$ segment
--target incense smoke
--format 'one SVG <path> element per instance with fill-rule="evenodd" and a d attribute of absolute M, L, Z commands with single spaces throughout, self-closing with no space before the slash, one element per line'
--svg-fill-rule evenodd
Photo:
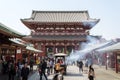
<path fill-rule="evenodd" d="M 91 53 L 91 46 L 94 45 L 100 41 L 96 38 L 91 36 L 87 36 L 87 42 L 85 42 L 81 43 L 81 49 L 77 51 L 73 50 L 72 50 L 70 54 L 67 58 L 67 62 L 69 63 L 70 62 L 77 61 L 85 59 L 86 55 Z"/>

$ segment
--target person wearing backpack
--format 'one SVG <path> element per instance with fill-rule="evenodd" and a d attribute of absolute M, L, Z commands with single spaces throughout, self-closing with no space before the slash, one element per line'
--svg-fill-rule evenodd
<path fill-rule="evenodd" d="M 88 76 L 89 80 L 94 80 L 95 76 L 94 67 L 93 69 L 92 65 L 90 65 L 89 68 Z"/>
<path fill-rule="evenodd" d="M 55 65 L 55 73 L 58 73 L 59 72 L 60 64 L 58 61 Z"/>

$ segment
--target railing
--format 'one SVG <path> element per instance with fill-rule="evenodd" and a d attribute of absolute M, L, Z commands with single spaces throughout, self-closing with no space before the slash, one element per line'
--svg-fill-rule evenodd
<path fill-rule="evenodd" d="M 40 32 L 38 33 L 32 33 L 32 35 L 88 35 L 88 33 L 83 32 L 78 32 L 80 33 L 76 32 L 78 33 L 74 32 L 69 33 L 61 32 L 62 33 L 58 32 L 60 33 L 56 32 L 52 33 L 46 32 Z"/>

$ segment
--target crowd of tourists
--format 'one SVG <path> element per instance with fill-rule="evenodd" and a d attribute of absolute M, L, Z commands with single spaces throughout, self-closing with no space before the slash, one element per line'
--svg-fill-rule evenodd
<path fill-rule="evenodd" d="M 2 72 L 0 72 L 2 75 L 6 75 L 7 78 L 8 76 L 8 80 L 27 80 L 28 78 L 29 72 L 30 74 L 30 69 L 29 69 L 27 61 L 26 63 L 25 60 L 20 61 L 19 59 L 17 62 L 16 62 L 14 58 L 15 57 L 11 57 L 7 60 L 3 57 L 0 61 L 1 67 L 0 71 Z"/>
<path fill-rule="evenodd" d="M 60 68 L 60 63 L 61 65 L 62 61 L 59 61 L 55 64 L 54 60 L 49 58 L 39 59 L 38 59 L 35 61 L 34 59 L 30 58 L 29 63 L 28 60 L 25 59 L 23 60 L 18 59 L 16 62 L 15 59 L 11 57 L 9 60 L 2 59 L 0 62 L 2 66 L 1 72 L 3 75 L 7 75 L 8 76 L 8 80 L 28 80 L 28 75 L 29 77 L 30 72 L 33 72 L 33 66 L 36 65 L 37 65 L 37 71 L 38 71 L 40 76 L 40 80 L 42 80 L 43 75 L 46 79 L 47 80 L 48 80 L 47 76 L 51 74 L 54 74 L 53 80 L 58 80 L 56 77 L 60 78 L 59 79 L 59 80 L 63 80 L 63 78 L 62 74 L 64 70 L 61 66 Z"/>
<path fill-rule="evenodd" d="M 54 59 L 47 58 L 41 59 L 37 59 L 36 61 L 32 58 L 30 58 L 29 63 L 26 59 L 22 60 L 18 59 L 16 63 L 14 59 L 15 58 L 10 58 L 9 61 L 6 61 L 4 58 L 1 62 L 0 60 L 0 63 L 2 63 L 2 74 L 7 74 L 8 76 L 8 80 L 28 80 L 28 77 L 31 71 L 32 73 L 33 69 L 33 65 L 37 65 L 37 72 L 39 73 L 40 79 L 40 80 L 44 80 L 41 78 L 44 76 L 46 80 L 48 80 L 48 77 L 46 77 L 52 74 L 54 74 L 53 79 L 54 80 L 63 80 L 64 67 L 59 66 L 62 64 L 63 64 L 65 63 L 61 60 L 60 59 L 55 62 Z M 95 75 L 94 68 L 92 68 L 92 63 L 90 66 L 89 64 L 88 76 L 89 80 L 94 80 Z M 81 60 L 77 62 L 77 66 L 79 67 L 80 74 L 84 73 L 83 72 L 83 68 L 84 62 L 83 64 L 82 60 Z"/>
<path fill-rule="evenodd" d="M 61 64 L 59 60 L 58 59 L 57 64 L 56 62 L 55 64 L 53 59 L 46 59 L 48 60 L 44 59 L 40 61 L 40 64 L 38 64 L 38 69 L 40 76 L 40 80 L 42 80 L 43 75 L 44 76 L 46 80 L 48 80 L 47 76 L 47 75 L 51 75 L 49 74 L 54 74 L 53 79 L 54 80 L 63 80 L 63 78 L 64 68 L 59 65 Z M 47 74 L 46 76 L 46 72 Z"/>

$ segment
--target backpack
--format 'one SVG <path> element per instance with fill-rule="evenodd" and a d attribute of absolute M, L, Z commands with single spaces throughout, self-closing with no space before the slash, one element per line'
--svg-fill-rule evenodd
<path fill-rule="evenodd" d="M 55 69 L 58 70 L 59 70 L 60 66 L 60 64 L 58 63 L 55 64 Z"/>

